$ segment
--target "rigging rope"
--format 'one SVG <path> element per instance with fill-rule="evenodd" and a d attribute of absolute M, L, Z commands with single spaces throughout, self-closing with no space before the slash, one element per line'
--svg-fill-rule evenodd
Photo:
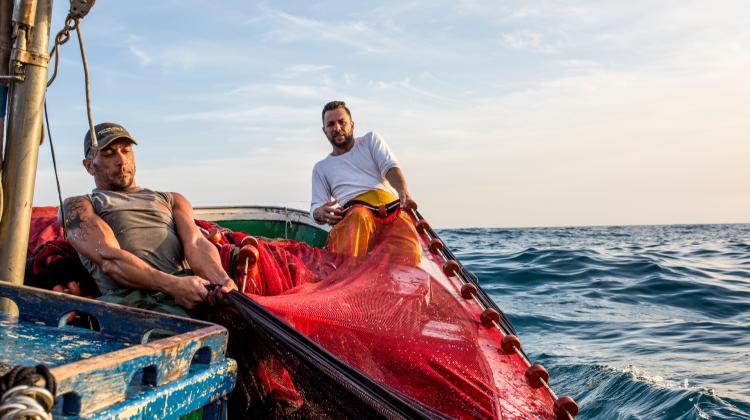
<path fill-rule="evenodd" d="M 45 98 L 44 105 L 44 113 L 47 129 L 47 133 L 49 141 L 56 183 L 59 202 L 60 204 L 61 219 L 62 223 L 61 223 L 65 237 L 67 237 L 67 233 L 65 220 L 65 213 L 61 191 L 61 187 L 58 172 L 56 161 L 56 155 L 55 153 L 49 120 L 46 100 Z"/>
<path fill-rule="evenodd" d="M 97 147 L 98 143 L 94 127 L 91 105 L 90 84 L 88 66 L 84 46 L 84 42 L 80 28 L 80 24 L 77 24 L 75 28 L 78 39 L 84 72 L 87 114 L 92 142 L 93 147 Z"/>
<path fill-rule="evenodd" d="M 60 58 L 60 52 L 59 47 L 68 42 L 71 36 L 71 31 L 75 30 L 77 35 L 84 73 L 87 117 L 89 128 L 93 146 L 97 146 L 98 142 L 95 131 L 92 112 L 89 70 L 84 46 L 84 42 L 80 26 L 80 20 L 88 11 L 73 15 L 73 4 L 71 4 L 71 13 L 66 17 L 64 27 L 59 31 L 55 37 L 55 42 L 50 53 L 50 59 L 54 58 L 54 63 L 53 72 L 47 83 L 47 89 L 54 82 L 58 74 Z M 61 220 L 65 221 L 65 216 L 59 176 L 51 132 L 47 104 L 45 98 L 44 105 L 44 113 L 51 152 L 61 215 Z M 64 221 L 62 225 L 64 233 L 67 233 Z M 92 2 L 88 7 L 94 4 Z"/>
<path fill-rule="evenodd" d="M 70 15 L 66 18 L 64 28 L 59 31 L 55 38 L 55 44 L 50 53 L 50 57 L 55 59 L 54 64 L 53 73 L 47 83 L 48 88 L 55 80 L 58 73 L 60 57 L 59 47 L 69 41 L 71 31 L 75 30 L 77 35 L 84 73 L 87 117 L 93 145 L 97 147 L 98 143 L 94 127 L 91 100 L 89 71 L 82 34 L 80 27 L 80 19 Z"/>

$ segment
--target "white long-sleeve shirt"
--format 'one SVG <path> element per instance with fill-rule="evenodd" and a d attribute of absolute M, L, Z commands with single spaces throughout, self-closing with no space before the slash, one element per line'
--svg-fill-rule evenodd
<path fill-rule="evenodd" d="M 370 190 L 380 190 L 398 194 L 385 178 L 385 174 L 393 167 L 398 167 L 399 163 L 385 142 L 377 133 L 370 132 L 363 136 L 355 138 L 353 147 L 347 152 L 338 156 L 329 155 L 324 159 L 316 163 L 313 169 L 312 182 L 311 216 L 316 209 L 335 197 L 342 205 L 354 198 Z"/>

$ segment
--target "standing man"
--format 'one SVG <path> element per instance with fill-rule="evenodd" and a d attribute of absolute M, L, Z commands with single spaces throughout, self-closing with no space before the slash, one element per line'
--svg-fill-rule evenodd
<path fill-rule="evenodd" d="M 415 265 L 421 257 L 421 249 L 413 223 L 401 209 L 411 198 L 404 175 L 397 160 L 387 145 L 378 134 L 370 132 L 361 137 L 354 138 L 354 125 L 350 111 L 343 101 L 332 101 L 325 105 L 322 112 L 323 131 L 332 147 L 332 152 L 314 166 L 312 178 L 312 193 L 311 214 L 318 223 L 328 223 L 334 227 L 330 232 L 327 246 L 334 252 L 357 257 L 366 255 L 368 251 L 380 241 L 379 232 L 385 225 L 389 226 L 388 240 L 396 251 L 409 255 Z"/>
<path fill-rule="evenodd" d="M 96 187 L 91 194 L 66 199 L 64 204 L 67 239 L 79 254 L 83 264 L 91 274 L 103 295 L 99 300 L 184 316 L 191 309 L 205 300 L 207 293 L 206 284 L 219 284 L 225 292 L 237 288 L 221 267 L 218 251 L 200 232 L 194 223 L 192 207 L 188 201 L 179 193 L 159 192 L 139 187 L 135 183 L 135 163 L 133 145 L 139 144 L 122 126 L 111 123 L 102 123 L 94 127 L 98 141 L 96 146 L 92 144 L 90 133 L 85 135 L 83 165 L 94 178 Z"/>

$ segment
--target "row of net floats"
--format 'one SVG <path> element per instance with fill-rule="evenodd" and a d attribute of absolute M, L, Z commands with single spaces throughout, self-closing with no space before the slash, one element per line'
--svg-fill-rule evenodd
<path fill-rule="evenodd" d="M 527 355 L 523 352 L 520 340 L 513 332 L 512 326 L 500 313 L 497 309 L 491 307 L 490 299 L 480 299 L 479 290 L 452 253 L 417 210 L 416 202 L 411 201 L 406 204 L 406 210 L 416 221 L 416 230 L 428 241 L 430 253 L 443 259 L 442 270 L 446 275 L 457 279 L 463 284 L 460 291 L 461 296 L 465 299 L 476 299 L 477 303 L 484 308 L 480 316 L 480 323 L 487 328 L 496 327 L 503 336 L 500 345 L 501 350 L 506 354 L 517 353 L 527 366 L 525 377 L 529 385 L 535 389 L 544 387 L 555 401 L 553 410 L 558 419 L 575 419 L 579 411 L 579 407 L 573 398 L 569 396 L 563 396 L 558 398 L 549 385 L 549 373 L 541 364 L 532 364 Z M 239 288 L 241 292 L 245 293 L 247 280 L 251 281 L 257 290 L 257 286 L 249 273 L 249 268 L 255 266 L 259 257 L 258 246 L 258 240 L 252 236 L 246 236 L 240 241 L 237 259 L 241 264 Z M 206 237 L 217 246 L 220 245 L 224 229 L 217 227 L 206 232 Z"/>
<path fill-rule="evenodd" d="M 416 231 L 427 240 L 429 251 L 443 260 L 442 270 L 446 276 L 455 278 L 463 284 L 460 291 L 461 296 L 465 299 L 475 299 L 484 309 L 480 316 L 480 323 L 487 328 L 496 327 L 503 336 L 500 345 L 501 350 L 506 354 L 516 353 L 525 363 L 527 367 L 525 377 L 529 385 L 536 389 L 544 386 L 555 401 L 553 410 L 558 419 L 574 420 L 579 411 L 579 407 L 573 398 L 567 395 L 558 398 L 549 385 L 549 373 L 541 364 L 532 364 L 527 355 L 522 351 L 520 339 L 515 335 L 505 319 L 506 329 L 501 326 L 501 315 L 499 311 L 477 297 L 480 293 L 475 283 L 443 242 L 417 210 L 416 202 L 410 201 L 406 203 L 405 210 L 416 220 Z"/>

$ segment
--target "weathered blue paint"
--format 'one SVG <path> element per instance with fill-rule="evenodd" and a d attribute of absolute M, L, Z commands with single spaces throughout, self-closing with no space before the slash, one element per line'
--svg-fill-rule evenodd
<path fill-rule="evenodd" d="M 3 333 L 0 337 L 0 363 L 12 365 L 27 365 L 43 364 L 49 367 L 58 366 L 125 348 L 129 344 L 122 342 L 103 338 L 101 334 L 81 329 L 64 328 L 25 323 L 17 323 L 5 320 L 0 320 L 0 329 Z"/>
<path fill-rule="evenodd" d="M 227 333 L 224 328 L 210 323 L 177 317 L 80 298 L 59 293 L 0 282 L 0 296 L 13 300 L 20 310 L 17 323 L 7 320 L 0 322 L 4 332 L 0 345 L 0 361 L 9 364 L 33 365 L 43 363 L 49 366 L 58 383 L 57 396 L 59 414 L 79 418 L 170 418 L 186 414 L 227 394 L 233 388 L 236 375 L 236 362 L 225 358 Z M 95 316 L 101 328 L 100 332 L 59 326 L 71 311 L 83 312 Z M 145 338 L 154 330 L 169 331 L 175 335 L 147 342 Z"/>
<path fill-rule="evenodd" d="M 0 288 L 0 295 L 7 297 L 16 302 L 19 308 L 23 305 L 26 309 L 19 314 L 19 322 L 40 323 L 50 326 L 58 326 L 62 318 L 73 311 L 77 311 L 89 314 L 95 317 L 99 323 L 102 335 L 122 341 L 138 344 L 147 332 L 154 329 L 159 329 L 181 333 L 194 330 L 202 325 L 207 326 L 212 324 L 195 320 L 160 314 L 149 311 L 101 302 L 94 300 L 51 291 L 20 286 L 15 288 L 4 287 Z M 4 286 L 10 284 L 0 283 Z"/>
<path fill-rule="evenodd" d="M 209 368 L 182 379 L 177 380 L 159 388 L 149 387 L 140 394 L 121 403 L 86 418 L 97 419 L 122 419 L 137 418 L 170 419 L 177 418 L 220 399 L 231 391 L 235 383 L 236 365 L 232 359 L 225 359 L 220 363 L 215 363 Z M 76 419 L 81 417 L 62 416 L 62 413 L 56 413 L 56 417 L 61 416 L 66 419 Z"/>

